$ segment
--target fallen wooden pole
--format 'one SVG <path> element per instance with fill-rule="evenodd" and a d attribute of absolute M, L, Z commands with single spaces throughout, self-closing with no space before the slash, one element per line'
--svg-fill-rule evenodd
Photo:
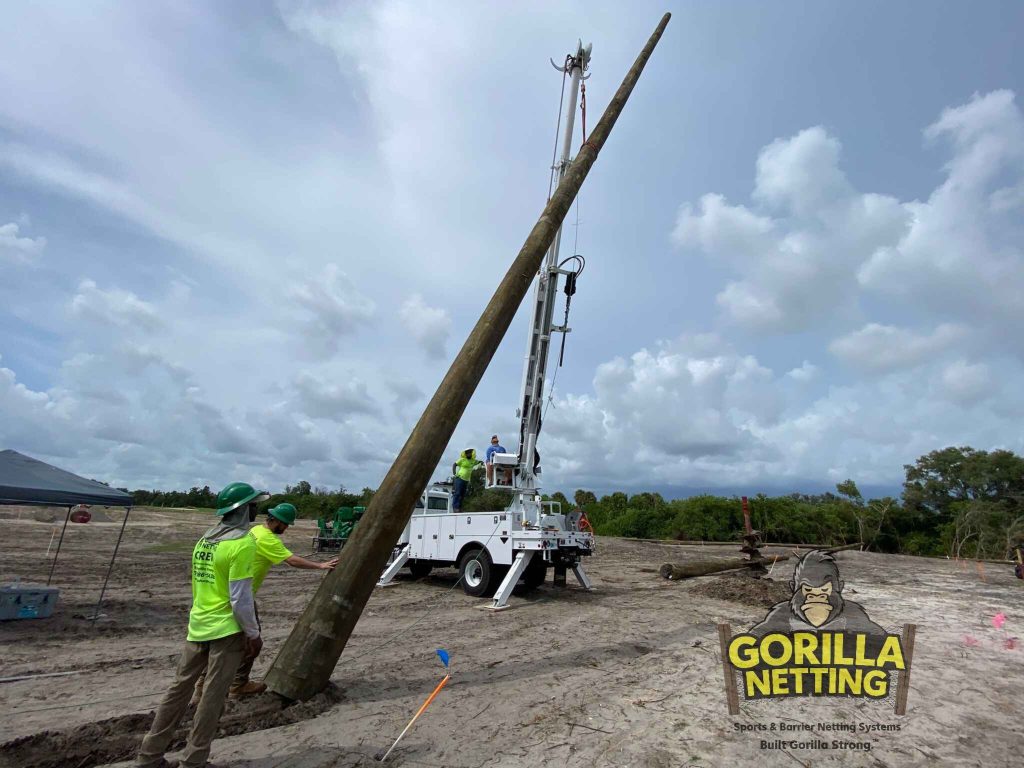
<path fill-rule="evenodd" d="M 863 545 L 860 541 L 855 543 L 849 544 L 837 547 L 829 547 L 823 549 L 829 553 L 833 553 L 857 549 L 861 549 Z"/>
<path fill-rule="evenodd" d="M 305 700 L 325 687 L 398 538 L 413 513 L 415 502 L 429 481 L 469 401 L 533 281 L 574 199 L 614 126 L 671 16 L 666 13 L 625 77 L 602 116 L 578 152 L 526 240 L 371 501 L 364 516 L 343 549 L 337 567 L 326 575 L 272 664 L 265 680 L 270 690 L 291 700 Z"/>
<path fill-rule="evenodd" d="M 650 539 L 622 537 L 626 541 L 669 545 L 690 546 L 736 546 L 737 541 L 718 541 L 702 540 Z M 759 545 L 764 548 L 773 547 L 791 549 L 832 549 L 834 545 L 828 544 L 782 543 L 767 542 Z M 853 545 L 843 545 L 843 548 L 861 547 L 860 542 Z M 840 551 L 840 547 L 834 551 Z"/>
<path fill-rule="evenodd" d="M 790 559 L 789 554 L 774 558 L 770 557 L 758 559 L 732 558 L 724 560 L 712 561 L 705 560 L 679 564 L 669 563 L 663 564 L 659 570 L 660 575 L 664 578 L 671 580 L 677 580 L 713 574 L 728 571 L 759 566 L 770 566 L 774 563 Z"/>
<path fill-rule="evenodd" d="M 718 560 L 700 560 L 689 563 L 664 563 L 658 571 L 662 577 L 671 580 L 677 580 L 748 568 L 765 567 L 770 567 L 776 563 L 790 559 L 791 555 L 782 555 L 777 557 L 767 556 L 749 559 L 743 558 L 733 558 Z M 831 548 L 825 548 L 826 553 L 833 553 L 860 547 L 860 543 Z"/>

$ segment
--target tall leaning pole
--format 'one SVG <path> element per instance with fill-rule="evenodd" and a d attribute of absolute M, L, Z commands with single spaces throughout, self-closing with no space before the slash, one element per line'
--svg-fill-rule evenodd
<path fill-rule="evenodd" d="M 632 66 L 590 136 L 585 141 L 406 442 L 371 501 L 365 515 L 344 547 L 338 566 L 326 576 L 275 659 L 265 679 L 270 690 L 290 700 L 304 700 L 324 689 L 405 525 L 439 461 L 465 409 L 541 265 L 542 260 L 670 20 L 670 13 L 665 14 Z"/>

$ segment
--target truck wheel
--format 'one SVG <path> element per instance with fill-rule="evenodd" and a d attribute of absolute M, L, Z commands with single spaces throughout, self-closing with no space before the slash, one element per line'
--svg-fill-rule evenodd
<path fill-rule="evenodd" d="M 498 587 L 500 580 L 499 576 L 488 552 L 483 549 L 473 549 L 466 552 L 460 562 L 459 569 L 463 591 L 468 595 L 476 597 L 483 597 L 492 596 Z"/>
<path fill-rule="evenodd" d="M 414 578 L 422 578 L 428 576 L 432 569 L 432 564 L 428 561 L 418 560 L 414 560 L 409 563 L 410 572 Z"/>
<path fill-rule="evenodd" d="M 533 590 L 541 586 L 545 582 L 547 571 L 547 564 L 543 559 L 540 553 L 536 553 L 526 569 L 522 579 L 522 583 L 526 590 Z"/>

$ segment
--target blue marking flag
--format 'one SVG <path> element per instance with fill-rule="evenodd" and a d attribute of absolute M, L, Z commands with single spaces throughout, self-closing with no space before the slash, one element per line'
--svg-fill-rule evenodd
<path fill-rule="evenodd" d="M 447 669 L 449 666 L 449 655 L 447 651 L 442 649 L 437 649 L 436 652 L 441 661 Z"/>

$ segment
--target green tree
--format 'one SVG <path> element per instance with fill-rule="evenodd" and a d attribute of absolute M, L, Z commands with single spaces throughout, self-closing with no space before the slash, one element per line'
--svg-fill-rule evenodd
<path fill-rule="evenodd" d="M 925 534 L 932 542 L 931 553 L 943 552 L 952 557 L 1001 557 L 1005 555 L 1007 543 L 1021 526 L 1021 503 L 1024 498 L 1024 459 L 1007 450 L 983 451 L 964 446 L 943 448 L 922 456 L 912 465 L 905 465 L 904 506 L 917 512 L 917 525 L 911 536 Z"/>
<path fill-rule="evenodd" d="M 593 492 L 582 489 L 577 489 L 574 494 L 574 501 L 577 507 L 582 508 L 586 507 L 588 505 L 597 503 L 597 497 Z"/>

